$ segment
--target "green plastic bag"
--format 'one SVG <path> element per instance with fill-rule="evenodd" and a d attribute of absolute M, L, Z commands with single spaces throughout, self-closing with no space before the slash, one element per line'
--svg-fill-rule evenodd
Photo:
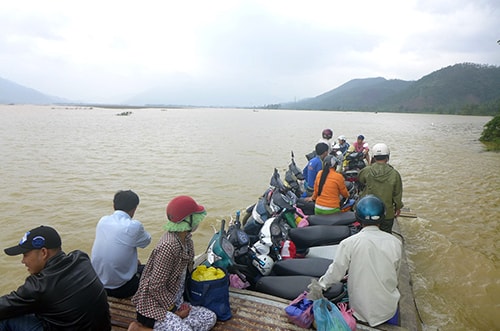
<path fill-rule="evenodd" d="M 316 325 L 317 331 L 351 331 L 350 327 L 349 327 L 338 308 L 336 305 L 325 298 L 321 298 L 313 301 L 313 314 Z"/>

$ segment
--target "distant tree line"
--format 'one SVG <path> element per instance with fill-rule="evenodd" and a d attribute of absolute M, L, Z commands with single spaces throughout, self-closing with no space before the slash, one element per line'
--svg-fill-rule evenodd
<path fill-rule="evenodd" d="M 458 113 L 460 115 L 478 115 L 476 114 L 489 115 L 494 116 L 499 111 L 500 107 L 500 99 L 498 99 L 490 102 L 486 102 L 482 104 L 469 104 L 464 106 Z"/>

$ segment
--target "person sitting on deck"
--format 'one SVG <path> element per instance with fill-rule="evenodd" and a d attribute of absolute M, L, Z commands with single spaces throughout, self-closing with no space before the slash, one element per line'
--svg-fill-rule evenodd
<path fill-rule="evenodd" d="M 142 274 L 138 290 L 131 300 L 136 307 L 137 315 L 137 321 L 132 322 L 129 326 L 128 331 L 156 330 L 167 331 L 172 330 L 189 331 L 193 330 L 200 331 L 208 331 L 214 326 L 217 320 L 216 314 L 207 308 L 199 306 L 192 306 L 184 301 L 183 297 L 185 286 L 186 275 L 190 275 L 193 268 L 194 250 L 194 244 L 192 238 L 192 234 L 206 215 L 204 207 L 196 203 L 194 199 L 188 196 L 178 196 L 171 200 L 167 206 L 166 211 L 168 220 L 164 227 L 166 231 L 152 252 Z"/>
<path fill-rule="evenodd" d="M 118 191 L 114 196 L 113 202 L 114 214 L 102 217 L 98 223 L 96 229 L 96 235 L 92 249 L 91 258 L 92 264 L 105 288 L 108 296 L 119 298 L 126 298 L 134 295 L 138 287 L 141 274 L 144 267 L 139 261 L 138 256 L 137 247 L 144 248 L 150 244 L 151 240 L 151 236 L 144 228 L 140 221 L 133 219 L 136 210 L 139 203 L 139 198 L 137 194 L 130 190 Z"/>
<path fill-rule="evenodd" d="M 22 262 L 27 268 L 30 274 L 18 289 L 0 297 L 0 330 L 21 330 L 40 331 L 45 330 L 106 331 L 111 330 L 110 313 L 105 290 L 91 265 L 90 260 L 87 254 L 78 250 L 65 254 L 61 249 L 62 242 L 60 236 L 54 228 L 42 225 L 25 233 L 18 245 L 4 249 L 6 255 L 13 256 L 22 254 Z"/>
<path fill-rule="evenodd" d="M 379 225 L 385 216 L 385 206 L 382 200 L 373 195 L 367 195 L 358 201 L 355 213 L 356 219 L 364 226 L 360 232 L 341 241 L 338 247 L 333 261 L 324 275 L 317 281 L 313 281 L 309 286 L 310 293 L 316 293 L 328 289 L 333 283 L 341 281 L 348 271 L 347 281 L 349 300 L 349 305 L 353 309 L 355 318 L 360 321 L 367 323 L 372 327 L 387 322 L 391 324 L 397 324 L 398 316 L 398 305 L 400 294 L 398 287 L 398 277 L 402 256 L 402 244 L 396 237 L 379 229 Z"/>

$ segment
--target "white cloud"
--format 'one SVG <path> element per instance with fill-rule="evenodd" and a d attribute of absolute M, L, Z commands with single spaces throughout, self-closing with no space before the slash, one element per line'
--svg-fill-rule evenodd
<path fill-rule="evenodd" d="M 500 65 L 500 48 L 495 42 L 500 39 L 498 17 L 500 4 L 493 0 L 471 1 L 442 0 L 432 1 L 367 0 L 347 1 L 246 1 L 242 0 L 208 1 L 55 1 L 19 0 L 0 4 L 0 76 L 48 94 L 85 101 L 119 102 L 154 87 L 182 85 L 189 99 L 189 86 L 209 86 L 213 89 L 231 91 L 231 100 L 255 99 L 267 103 L 286 101 L 318 95 L 355 78 L 382 77 L 415 80 L 433 71 L 452 64 L 466 62 Z M 224 98 L 223 93 L 214 97 Z"/>

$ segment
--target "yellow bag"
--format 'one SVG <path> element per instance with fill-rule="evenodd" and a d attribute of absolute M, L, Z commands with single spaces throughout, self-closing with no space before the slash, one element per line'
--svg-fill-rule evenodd
<path fill-rule="evenodd" d="M 204 281 L 220 279 L 224 278 L 225 274 L 223 270 L 219 268 L 212 267 L 208 267 L 204 265 L 199 265 L 192 273 L 192 279 L 196 281 Z"/>

